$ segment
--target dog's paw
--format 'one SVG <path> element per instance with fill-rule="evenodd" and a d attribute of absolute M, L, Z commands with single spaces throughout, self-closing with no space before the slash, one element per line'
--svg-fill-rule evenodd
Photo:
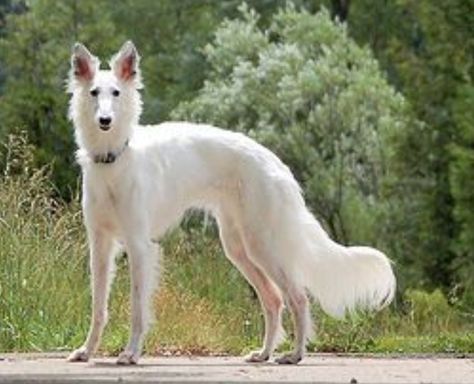
<path fill-rule="evenodd" d="M 139 354 L 134 352 L 125 350 L 126 351 L 121 352 L 116 362 L 119 365 L 133 365 L 137 364 L 139 358 Z"/>
<path fill-rule="evenodd" d="M 269 354 L 262 351 L 256 351 L 249 353 L 245 358 L 245 362 L 252 363 L 261 363 L 269 360 Z"/>
<path fill-rule="evenodd" d="M 67 358 L 67 361 L 72 362 L 87 362 L 89 359 L 89 354 L 86 349 L 85 347 L 80 347 L 82 348 L 77 349 L 70 354 Z"/>
<path fill-rule="evenodd" d="M 301 354 L 297 353 L 293 353 L 291 354 L 287 354 L 280 357 L 276 359 L 275 360 L 276 363 L 284 365 L 297 364 L 302 360 L 302 358 Z"/>

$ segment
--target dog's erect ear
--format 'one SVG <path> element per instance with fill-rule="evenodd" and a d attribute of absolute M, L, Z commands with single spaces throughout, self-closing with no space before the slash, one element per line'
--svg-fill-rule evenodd
<path fill-rule="evenodd" d="M 110 62 L 110 65 L 116 76 L 120 79 L 126 82 L 134 82 L 137 88 L 141 88 L 141 83 L 140 79 L 139 66 L 140 57 L 139 56 L 135 46 L 131 41 L 126 41 L 118 52 L 118 53 L 113 56 Z"/>
<path fill-rule="evenodd" d="M 80 81 L 90 81 L 94 76 L 99 66 L 99 60 L 91 54 L 85 46 L 79 43 L 76 43 L 73 48 L 71 60 L 71 65 L 72 69 L 71 76 Z"/>

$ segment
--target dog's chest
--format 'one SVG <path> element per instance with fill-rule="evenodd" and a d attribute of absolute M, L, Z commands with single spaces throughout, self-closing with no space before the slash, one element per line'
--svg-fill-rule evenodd
<path fill-rule="evenodd" d="M 132 186 L 133 184 L 131 180 L 125 176 L 118 173 L 98 172 L 91 172 L 84 175 L 84 179 L 83 190 L 85 203 L 83 207 L 91 212 L 96 220 L 107 221 L 112 221 L 116 223 L 120 222 L 120 218 L 127 215 L 127 207 L 130 202 Z"/>

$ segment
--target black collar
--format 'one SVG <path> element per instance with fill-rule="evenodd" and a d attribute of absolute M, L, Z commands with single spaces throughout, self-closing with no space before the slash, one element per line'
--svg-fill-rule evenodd
<path fill-rule="evenodd" d="M 129 140 L 127 139 L 123 146 L 117 151 L 110 151 L 105 153 L 93 155 L 93 159 L 94 163 L 105 164 L 110 164 L 115 162 L 123 153 L 128 146 L 129 144 Z"/>

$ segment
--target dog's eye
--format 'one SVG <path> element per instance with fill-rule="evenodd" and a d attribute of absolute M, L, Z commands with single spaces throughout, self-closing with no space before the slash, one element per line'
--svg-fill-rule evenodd
<path fill-rule="evenodd" d="M 114 97 L 118 97 L 120 95 L 120 91 L 118 90 L 113 90 L 112 94 Z"/>
<path fill-rule="evenodd" d="M 90 91 L 90 95 L 94 97 L 97 97 L 99 93 L 98 89 L 93 89 Z"/>

